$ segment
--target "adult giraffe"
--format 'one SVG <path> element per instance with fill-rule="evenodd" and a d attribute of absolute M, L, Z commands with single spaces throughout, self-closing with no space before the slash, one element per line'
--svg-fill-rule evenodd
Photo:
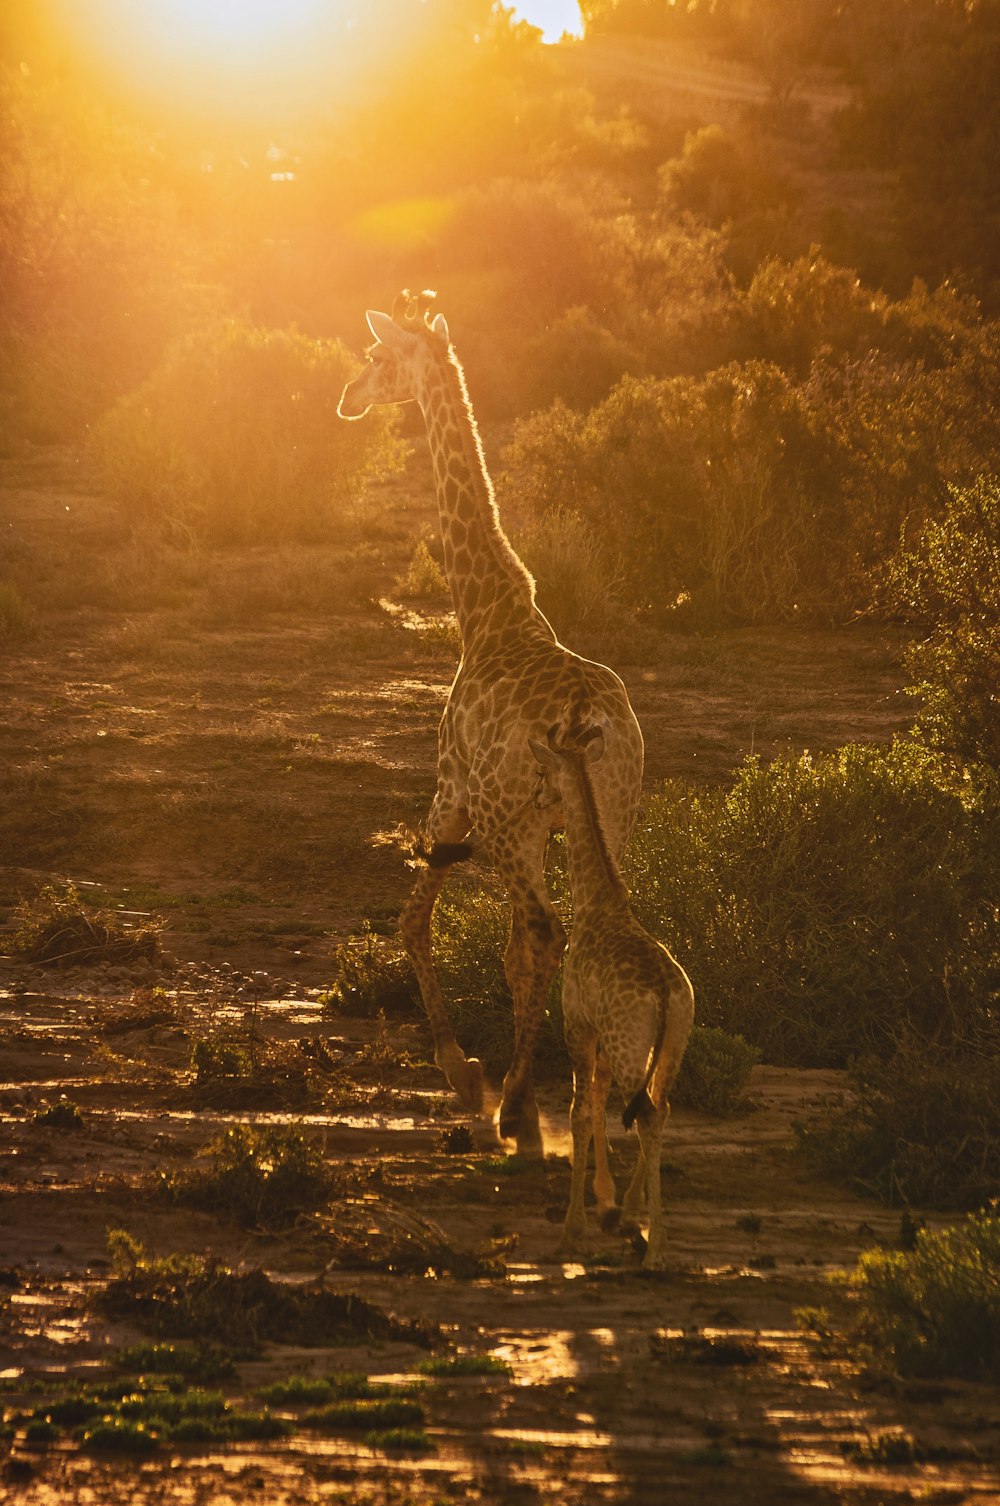
<path fill-rule="evenodd" d="M 619 858 L 631 827 L 640 794 L 643 756 L 642 734 L 621 681 L 608 667 L 582 659 L 560 644 L 534 600 L 534 582 L 501 528 L 465 381 L 442 314 L 429 317 L 435 295 L 402 293 L 391 315 L 369 310 L 366 320 L 375 339 L 363 371 L 344 388 L 338 411 L 344 419 L 360 419 L 372 405 L 417 401 L 424 414 L 438 497 L 444 562 L 463 643 L 461 658 L 439 729 L 438 785 L 426 825 L 431 850 L 400 917 L 401 938 L 413 964 L 434 1040 L 435 1060 L 464 1104 L 476 1114 L 483 1110 L 483 1073 L 478 1059 L 465 1057 L 449 1023 L 431 952 L 432 910 L 451 864 L 470 853 L 465 841 L 472 833 L 501 877 L 512 903 L 512 927 L 503 965 L 514 1003 L 515 1049 L 504 1083 L 499 1122 L 500 1136 L 516 1139 L 519 1154 L 540 1155 L 542 1144 L 531 1074 L 533 1048 L 544 1005 L 565 945 L 565 931 L 547 893 L 543 868 L 549 835 L 562 824 L 559 808 L 538 809 L 534 800 L 538 775 L 527 739 L 543 737 L 569 706 L 605 732 L 607 754 L 594 772 L 594 787 L 610 849 Z"/>

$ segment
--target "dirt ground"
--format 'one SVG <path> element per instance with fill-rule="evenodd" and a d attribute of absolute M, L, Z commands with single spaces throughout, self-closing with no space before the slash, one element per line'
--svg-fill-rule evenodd
<path fill-rule="evenodd" d="M 272 1443 L 167 1446 L 140 1463 L 82 1451 L 70 1437 L 32 1446 L 15 1420 L 1 1443 L 0 1492 L 26 1503 L 87 1502 L 659 1502 L 1000 1501 L 1000 1402 L 974 1384 L 903 1385 L 865 1375 L 838 1340 L 801 1326 L 797 1311 L 824 1308 L 835 1331 L 849 1322 L 852 1298 L 842 1279 L 865 1247 L 899 1237 L 900 1214 L 810 1177 L 794 1153 L 792 1127 L 845 1089 L 839 1074 L 755 1068 L 748 1112 L 726 1122 L 678 1108 L 668 1131 L 664 1177 L 672 1264 L 663 1276 L 644 1276 L 630 1241 L 595 1228 L 591 1258 L 568 1264 L 554 1255 L 568 1187 L 566 1082 L 543 1085 L 548 1158 L 537 1167 L 506 1157 L 485 1122 L 463 1139 L 416 1014 L 379 1025 L 330 1013 L 322 994 L 334 982 L 333 945 L 367 924 L 388 935 L 410 876 L 390 834 L 398 823 L 418 823 L 433 789 L 435 728 L 456 657 L 440 599 L 406 603 L 396 585 L 422 528 L 432 523 L 422 459 L 326 544 L 161 557 L 132 542 L 70 456 L 39 455 L 2 462 L 3 573 L 38 610 L 37 634 L 5 644 L 0 665 L 1 924 L 11 933 L 16 903 L 56 879 L 127 911 L 163 915 L 168 963 L 58 972 L 0 959 L 0 1377 L 8 1417 L 75 1378 L 92 1377 L 118 1346 L 142 1335 L 94 1307 L 109 1275 L 108 1229 L 125 1228 L 155 1253 L 209 1252 L 230 1265 L 363 1296 L 397 1317 L 422 1321 L 433 1353 L 497 1356 L 510 1371 L 424 1378 L 427 1451 L 410 1452 L 301 1432 Z M 831 630 L 742 631 L 703 637 L 638 632 L 579 647 L 607 658 L 626 678 L 648 741 L 647 788 L 670 776 L 700 785 L 724 780 L 743 755 L 886 739 L 909 720 L 895 638 L 870 625 Z M 158 1190 L 164 1174 L 186 1175 L 229 1123 L 300 1123 L 335 1172 L 330 1203 L 277 1233 L 179 1206 Z M 191 1042 L 226 1028 L 283 1051 L 310 1092 L 302 1108 L 209 1106 L 192 1094 Z M 272 1342 L 238 1364 L 226 1394 L 248 1399 L 270 1378 L 347 1369 L 384 1379 L 413 1378 L 427 1348 L 402 1338 L 306 1348 Z M 82 1119 L 61 1131 L 38 1115 L 65 1095 Z M 623 1176 L 635 1143 L 613 1130 L 615 1165 Z"/>

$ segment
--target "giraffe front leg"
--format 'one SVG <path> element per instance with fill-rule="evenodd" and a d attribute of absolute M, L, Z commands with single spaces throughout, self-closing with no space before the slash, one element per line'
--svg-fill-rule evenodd
<path fill-rule="evenodd" d="M 500 1135 L 505 1139 L 516 1138 L 518 1154 L 537 1157 L 543 1154 L 543 1147 L 533 1089 L 531 1065 L 538 1028 L 550 988 L 558 970 L 565 943 L 565 931 L 544 890 L 544 899 L 535 892 L 520 902 L 529 965 L 517 979 L 514 994 L 516 1036 L 513 1061 L 504 1080 L 499 1120 Z"/>
<path fill-rule="evenodd" d="M 606 1127 L 606 1105 L 612 1077 L 610 1064 L 605 1053 L 598 1048 L 595 1062 L 591 1089 L 593 1106 L 593 1132 L 595 1163 L 595 1172 L 593 1184 L 601 1227 L 607 1230 L 616 1226 L 620 1218 L 615 1185 L 609 1166 L 609 1151 Z"/>
<path fill-rule="evenodd" d="M 561 1240 L 557 1250 L 558 1256 L 577 1255 L 583 1252 L 586 1242 L 585 1184 L 589 1145 L 594 1128 L 593 1095 L 593 1080 L 596 1043 L 593 1037 L 569 1026 L 566 1032 L 574 1070 L 574 1089 L 571 1110 L 571 1125 L 573 1145 L 570 1197 Z"/>

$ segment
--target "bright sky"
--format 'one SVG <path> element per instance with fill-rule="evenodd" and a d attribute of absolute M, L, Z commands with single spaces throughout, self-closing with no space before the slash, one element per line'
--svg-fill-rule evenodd
<path fill-rule="evenodd" d="M 542 29 L 546 43 L 558 41 L 564 31 L 579 36 L 583 30 L 578 0 L 518 0 L 516 11 L 521 18 Z"/>

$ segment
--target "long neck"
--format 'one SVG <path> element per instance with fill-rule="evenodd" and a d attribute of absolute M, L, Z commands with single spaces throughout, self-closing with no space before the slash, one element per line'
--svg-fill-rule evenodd
<path fill-rule="evenodd" d="M 534 581 L 503 533 L 460 365 L 451 353 L 438 357 L 427 374 L 420 400 L 426 423 L 438 497 L 445 569 L 466 650 L 478 643 L 533 628 L 554 636 L 534 604 Z"/>
<path fill-rule="evenodd" d="M 580 760 L 574 759 L 564 770 L 560 783 L 566 828 L 569 871 L 574 911 L 578 915 L 591 905 L 628 904 L 629 893 L 608 844 L 601 821 L 589 768 Z"/>

